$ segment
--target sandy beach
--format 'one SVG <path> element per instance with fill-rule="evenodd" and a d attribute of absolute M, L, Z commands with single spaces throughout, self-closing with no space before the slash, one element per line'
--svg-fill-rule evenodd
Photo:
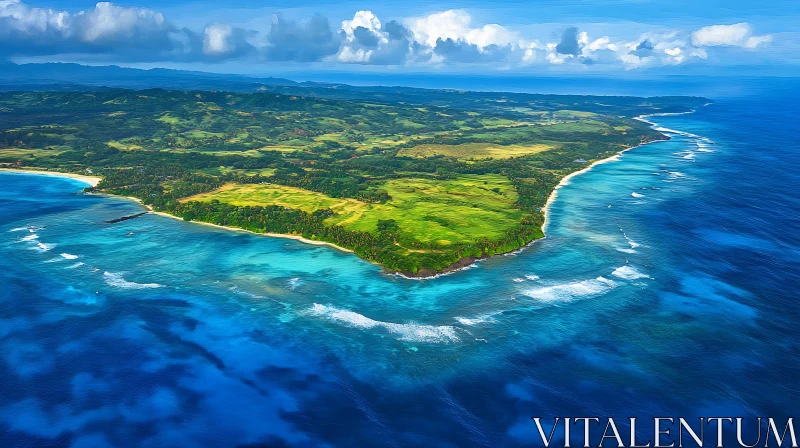
<path fill-rule="evenodd" d="M 585 168 L 570 174 L 561 179 L 548 198 L 543 210 L 544 218 L 544 223 L 541 230 L 546 233 L 548 222 L 548 214 L 550 206 L 554 202 L 558 195 L 558 190 L 562 187 L 569 184 L 570 179 L 574 177 L 590 171 L 594 167 L 598 165 L 618 160 L 623 153 L 645 145 L 664 140 L 655 140 L 623 150 L 610 157 L 596 161 Z M 682 112 L 645 114 L 633 118 L 648 124 L 655 127 L 657 124 L 646 119 L 655 116 L 664 116 L 688 114 L 696 112 L 692 111 Z"/>
<path fill-rule="evenodd" d="M 354 253 L 352 250 L 344 248 L 328 242 L 313 240 L 308 239 L 298 235 L 281 234 L 265 232 L 266 233 L 255 232 L 240 228 L 226 226 L 200 221 L 186 221 L 180 217 L 163 212 L 154 211 L 150 206 L 144 204 L 140 199 L 133 197 L 123 197 L 136 202 L 148 209 L 153 214 L 186 222 L 208 226 L 238 232 L 245 232 L 255 235 L 291 239 L 299 241 L 304 243 L 321 246 L 328 246 L 347 253 Z"/>
<path fill-rule="evenodd" d="M 93 176 L 75 174 L 51 171 L 4 168 L 0 168 L 0 171 L 5 172 L 21 173 L 28 174 L 43 175 L 63 177 L 76 179 L 86 183 L 94 187 L 98 185 L 102 178 Z"/>

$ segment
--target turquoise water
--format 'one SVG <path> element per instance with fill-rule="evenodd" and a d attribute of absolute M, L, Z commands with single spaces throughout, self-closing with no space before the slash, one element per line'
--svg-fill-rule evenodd
<path fill-rule="evenodd" d="M 551 207 L 547 237 L 518 253 L 486 260 L 467 270 L 432 280 L 409 280 L 384 274 L 378 267 L 346 253 L 289 240 L 228 231 L 149 214 L 112 225 L 103 222 L 140 211 L 141 206 L 126 199 L 78 194 L 85 185 L 75 180 L 23 174 L 0 173 L 0 378 L 0 440 L 3 446 L 238 446 L 255 444 L 301 446 L 523 446 L 539 440 L 530 416 L 575 416 L 790 416 L 800 398 L 794 380 L 799 372 L 796 299 L 800 254 L 797 187 L 799 155 L 789 129 L 775 126 L 790 119 L 790 100 L 779 96 L 727 98 L 688 116 L 652 117 L 673 139 L 640 147 L 571 180 Z"/>

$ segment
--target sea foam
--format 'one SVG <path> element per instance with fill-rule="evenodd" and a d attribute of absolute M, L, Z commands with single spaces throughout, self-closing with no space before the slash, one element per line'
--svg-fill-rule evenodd
<path fill-rule="evenodd" d="M 652 278 L 645 274 L 640 272 L 633 267 L 629 265 L 625 265 L 617 268 L 612 272 L 612 275 L 627 280 L 633 280 L 645 278 Z"/>
<path fill-rule="evenodd" d="M 487 323 L 491 323 L 496 321 L 494 316 L 502 313 L 501 311 L 499 312 L 488 313 L 469 318 L 460 316 L 454 317 L 454 320 L 460 324 L 466 326 L 473 326 L 482 324 Z"/>
<path fill-rule="evenodd" d="M 637 198 L 642 198 L 646 196 L 644 195 L 639 193 L 633 192 L 631 194 L 632 197 Z"/>
<path fill-rule="evenodd" d="M 446 343 L 457 342 L 461 339 L 456 335 L 456 328 L 452 326 L 443 326 L 423 325 L 412 323 L 400 324 L 373 320 L 363 315 L 350 311 L 315 303 L 308 312 L 312 315 L 325 318 L 351 327 L 363 329 L 381 328 L 391 334 L 397 335 L 399 340 L 412 342 L 435 343 Z"/>
<path fill-rule="evenodd" d="M 65 259 L 72 260 L 79 258 L 77 257 L 79 256 L 75 255 L 66 253 L 62 253 L 59 255 Z"/>
<path fill-rule="evenodd" d="M 103 275 L 105 281 L 108 285 L 124 289 L 151 289 L 163 287 L 162 285 L 155 283 L 142 284 L 128 281 L 123 278 L 121 274 L 115 273 L 111 273 L 106 271 Z"/>
<path fill-rule="evenodd" d="M 38 249 L 42 252 L 46 252 L 51 250 L 57 246 L 57 244 L 55 243 L 46 243 L 38 242 L 37 245 Z"/>
<path fill-rule="evenodd" d="M 529 289 L 522 292 L 523 295 L 546 303 L 568 302 L 578 298 L 598 296 L 604 294 L 617 286 L 615 282 L 600 276 L 598 278 L 549 286 Z"/>
<path fill-rule="evenodd" d="M 37 234 L 33 233 L 34 234 L 30 234 L 20 239 L 20 241 L 32 241 L 38 239 L 39 237 Z"/>

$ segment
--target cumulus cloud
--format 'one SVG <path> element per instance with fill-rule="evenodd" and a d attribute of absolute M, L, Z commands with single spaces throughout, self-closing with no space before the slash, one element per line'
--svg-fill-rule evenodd
<path fill-rule="evenodd" d="M 207 54 L 216 55 L 228 53 L 236 49 L 235 47 L 229 40 L 232 34 L 232 29 L 230 25 L 212 25 L 205 28 L 205 37 L 203 43 L 203 52 Z"/>
<path fill-rule="evenodd" d="M 0 54 L 12 55 L 16 54 L 33 55 L 62 53 L 65 49 L 77 53 L 100 53 L 114 51 L 131 54 L 150 52 L 171 47 L 175 34 L 180 34 L 179 30 L 167 24 L 162 14 L 152 10 L 146 9 L 117 7 L 107 2 L 100 2 L 92 9 L 72 14 L 64 11 L 31 7 L 19 0 L 2 0 L 0 4 Z"/>
<path fill-rule="evenodd" d="M 389 21 L 384 25 L 371 11 L 363 10 L 355 12 L 353 19 L 343 21 L 340 33 L 344 39 L 336 58 L 340 62 L 345 62 L 367 64 L 393 65 L 402 64 L 408 61 L 418 47 L 411 39 L 410 33 L 405 26 L 396 21 Z"/>
<path fill-rule="evenodd" d="M 409 28 L 415 40 L 420 43 L 435 48 L 437 42 L 451 40 L 455 42 L 463 42 L 475 46 L 480 49 L 491 46 L 508 46 L 517 40 L 517 34 L 498 24 L 489 24 L 476 28 L 471 28 L 472 16 L 465 11 L 461 10 L 449 10 L 444 12 L 434 13 L 427 16 L 408 20 Z"/>
<path fill-rule="evenodd" d="M 704 27 L 694 32 L 691 37 L 693 45 L 700 47 L 725 46 L 736 46 L 748 48 L 755 48 L 762 44 L 771 42 L 772 37 L 768 35 L 760 36 L 753 36 L 751 26 L 746 23 L 738 23 L 730 25 L 714 25 Z"/>
<path fill-rule="evenodd" d="M 709 59 L 709 53 L 760 49 L 773 40 L 771 35 L 755 35 L 749 24 L 711 25 L 693 31 L 671 30 L 641 34 L 637 39 L 630 36 L 592 36 L 576 27 L 567 27 L 549 39 L 535 39 L 503 25 L 478 23 L 467 11 L 455 9 L 428 14 L 424 16 L 383 21 L 370 10 L 358 10 L 338 27 L 332 27 L 327 18 L 317 15 L 307 20 L 291 21 L 275 14 L 269 30 L 264 34 L 223 23 L 210 23 L 197 31 L 177 26 L 157 11 L 145 8 L 121 7 L 103 1 L 84 11 L 70 12 L 29 6 L 21 0 L 0 0 L 0 57 L 90 54 L 111 61 L 160 61 L 179 62 L 196 61 L 213 62 L 243 57 L 254 63 L 269 61 L 316 62 L 351 64 L 401 65 L 416 64 L 490 64 L 510 68 L 517 66 L 538 64 L 547 65 L 591 64 L 630 69 L 682 64 Z M 535 26 L 527 32 L 536 34 Z"/>

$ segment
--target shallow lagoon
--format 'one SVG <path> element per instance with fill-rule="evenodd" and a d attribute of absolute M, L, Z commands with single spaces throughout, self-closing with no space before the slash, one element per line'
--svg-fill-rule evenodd
<path fill-rule="evenodd" d="M 800 367 L 793 286 L 800 284 L 797 186 L 799 154 L 787 141 L 792 130 L 774 127 L 790 115 L 774 98 L 725 99 L 692 115 L 653 118 L 662 127 L 692 134 L 670 132 L 673 140 L 639 147 L 570 181 L 551 208 L 546 238 L 518 253 L 478 263 L 474 268 L 432 280 L 408 280 L 387 275 L 374 265 L 330 248 L 224 230 L 152 215 L 108 225 L 104 221 L 139 212 L 142 207 L 125 199 L 76 194 L 84 185 L 75 180 L 0 173 L 0 276 L 0 438 L 5 446 L 234 446 L 252 444 L 394 446 L 527 446 L 539 439 L 530 416 L 701 416 L 718 415 L 787 417 L 800 397 L 791 380 Z"/>

